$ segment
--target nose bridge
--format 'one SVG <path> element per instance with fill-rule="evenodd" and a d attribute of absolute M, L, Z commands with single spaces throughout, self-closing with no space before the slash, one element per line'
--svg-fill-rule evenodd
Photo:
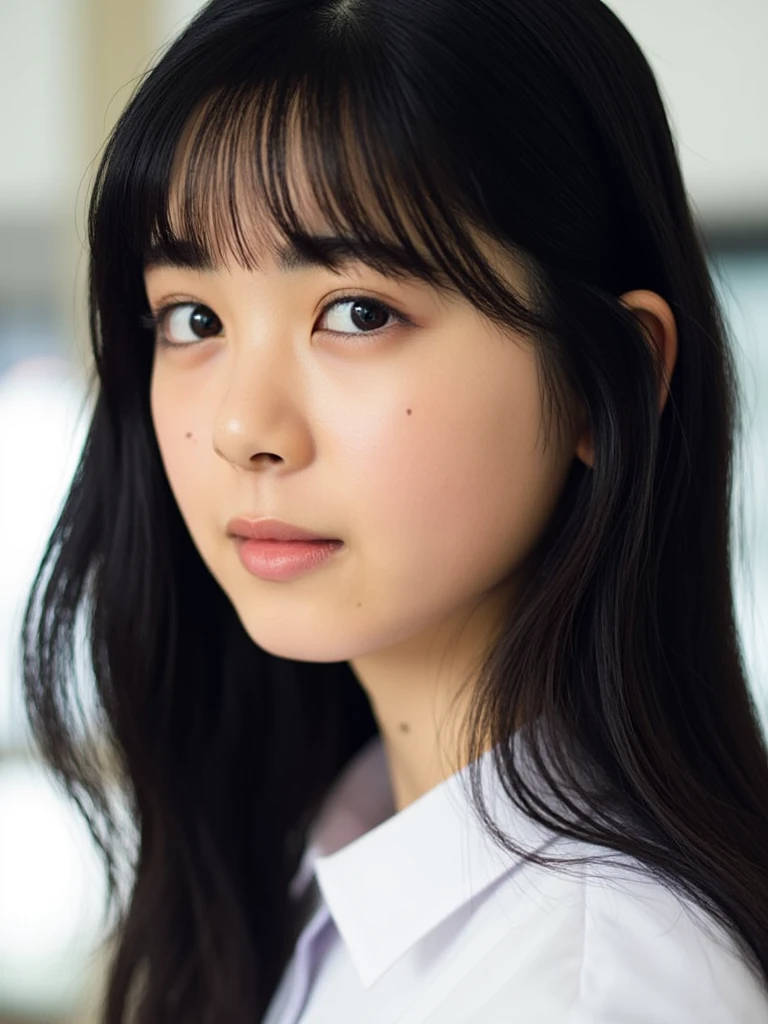
<path fill-rule="evenodd" d="M 252 467 L 260 455 L 265 453 L 288 461 L 297 455 L 297 440 L 305 428 L 302 424 L 298 387 L 298 380 L 288 339 L 281 339 L 277 330 L 265 330 L 256 338 L 252 324 L 247 334 L 230 346 L 221 399 L 218 406 L 213 427 L 213 445 L 218 454 L 233 464 L 246 468 Z"/>

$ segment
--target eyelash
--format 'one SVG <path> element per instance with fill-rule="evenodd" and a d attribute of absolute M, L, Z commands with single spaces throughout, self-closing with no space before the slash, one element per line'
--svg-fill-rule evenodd
<path fill-rule="evenodd" d="M 156 343 L 160 348 L 172 348 L 176 349 L 194 347 L 199 343 L 208 339 L 202 338 L 197 342 L 187 342 L 181 343 L 168 341 L 161 330 L 167 317 L 176 309 L 186 306 L 204 306 L 204 303 L 188 301 L 169 303 L 159 308 L 155 313 L 140 314 L 140 321 L 143 328 L 154 332 Z M 321 309 L 319 319 L 325 316 L 327 312 L 335 306 L 349 302 L 360 301 L 370 303 L 390 315 L 398 326 L 415 326 L 412 320 L 391 306 L 373 297 L 355 293 L 335 298 Z M 391 325 L 371 332 L 349 333 L 334 331 L 326 331 L 338 337 L 359 339 L 372 336 L 377 336 L 391 329 Z"/>

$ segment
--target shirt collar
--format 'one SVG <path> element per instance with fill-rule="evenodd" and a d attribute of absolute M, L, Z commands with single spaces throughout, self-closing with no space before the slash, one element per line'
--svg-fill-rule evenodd
<path fill-rule="evenodd" d="M 447 779 L 395 814 L 384 747 L 377 735 L 350 761 L 330 791 L 313 826 L 302 864 L 292 885 L 292 892 L 302 891 L 315 875 L 321 892 L 364 987 L 371 987 L 404 953 L 461 906 L 474 899 L 499 878 L 512 870 L 520 859 L 496 847 L 478 820 L 463 788 L 469 766 Z M 488 811 L 504 832 L 526 849 L 540 849 L 553 837 L 514 806 L 504 792 L 489 751 L 480 757 L 480 781 Z M 520 744 L 520 731 L 512 740 Z"/>

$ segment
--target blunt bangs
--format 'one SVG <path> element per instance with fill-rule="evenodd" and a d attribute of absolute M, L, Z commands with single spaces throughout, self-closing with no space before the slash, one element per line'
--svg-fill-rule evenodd
<path fill-rule="evenodd" d="M 144 146 L 165 157 L 143 175 L 135 161 L 115 191 L 128 199 L 123 208 L 131 211 L 125 234 L 133 239 L 132 256 L 144 266 L 170 263 L 197 269 L 215 269 L 232 261 L 249 270 L 258 270 L 266 252 L 276 256 L 287 249 L 334 272 L 351 256 L 389 277 L 418 279 L 443 292 L 463 295 L 484 315 L 508 332 L 511 328 L 529 337 L 547 325 L 499 272 L 499 259 L 519 264 L 533 284 L 533 262 L 512 240 L 495 237 L 474 197 L 450 171 L 451 160 L 438 141 L 423 129 L 427 113 L 400 102 L 387 81 L 371 82 L 373 73 L 359 62 L 343 80 L 338 73 L 296 80 L 286 76 L 255 84 L 246 80 L 219 86 L 190 109 L 170 146 L 168 115 L 159 109 L 145 135 Z"/>

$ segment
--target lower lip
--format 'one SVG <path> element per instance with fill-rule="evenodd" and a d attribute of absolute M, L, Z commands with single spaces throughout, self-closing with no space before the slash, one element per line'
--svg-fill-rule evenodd
<path fill-rule="evenodd" d="M 250 573 L 263 579 L 279 581 L 292 579 L 317 567 L 329 560 L 344 544 L 340 541 L 291 541 L 236 539 L 239 556 L 244 566 Z"/>

